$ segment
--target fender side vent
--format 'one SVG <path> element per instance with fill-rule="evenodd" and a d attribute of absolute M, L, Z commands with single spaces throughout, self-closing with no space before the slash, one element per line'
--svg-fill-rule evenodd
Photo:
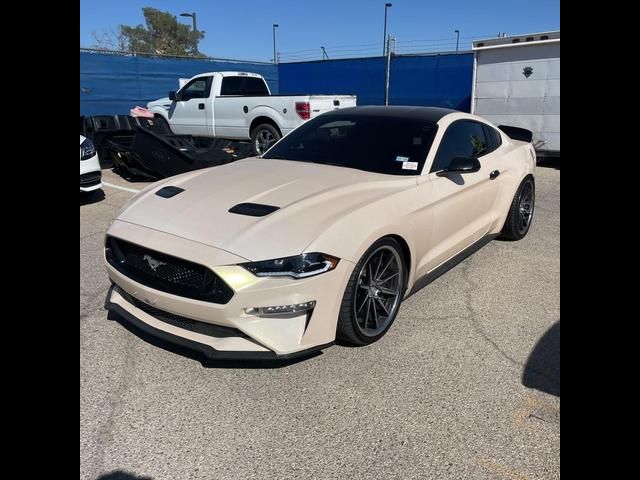
<path fill-rule="evenodd" d="M 267 215 L 279 209 L 280 207 L 261 204 L 247 203 L 242 203 L 234 206 L 228 210 L 231 214 L 232 213 L 257 217 L 262 217 Z"/>
<path fill-rule="evenodd" d="M 184 191 L 184 189 L 178 187 L 172 186 L 168 186 L 162 188 L 155 193 L 157 195 L 164 198 L 169 198 L 174 196 Z"/>

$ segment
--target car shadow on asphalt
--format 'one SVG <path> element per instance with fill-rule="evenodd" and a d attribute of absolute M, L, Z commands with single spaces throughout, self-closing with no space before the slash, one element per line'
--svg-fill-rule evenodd
<path fill-rule="evenodd" d="M 198 361 L 206 368 L 241 369 L 274 369 L 286 367 L 301 362 L 306 361 L 317 356 L 322 355 L 321 351 L 310 352 L 309 354 L 291 359 L 244 360 L 234 359 L 233 360 L 211 359 L 198 351 L 172 343 L 154 336 L 138 328 L 130 323 L 115 312 L 109 311 L 107 315 L 107 319 L 116 321 L 131 333 L 148 343 L 178 355 Z"/>
<path fill-rule="evenodd" d="M 154 480 L 149 476 L 138 476 L 130 473 L 123 470 L 117 470 L 99 476 L 95 480 Z"/>
<path fill-rule="evenodd" d="M 551 326 L 539 340 L 531 352 L 523 370 L 522 381 L 523 385 L 555 396 L 560 397 L 560 320 Z"/>
<path fill-rule="evenodd" d="M 550 168 L 557 169 L 555 170 L 560 170 L 560 158 L 556 157 L 539 157 L 537 160 L 537 167 Z"/>
<path fill-rule="evenodd" d="M 80 192 L 80 206 L 95 203 L 101 201 L 105 198 L 105 194 L 102 189 L 98 189 L 90 192 Z"/>

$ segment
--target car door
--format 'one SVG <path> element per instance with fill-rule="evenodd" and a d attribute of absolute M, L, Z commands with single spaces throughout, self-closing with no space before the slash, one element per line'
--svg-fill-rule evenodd
<path fill-rule="evenodd" d="M 204 76 L 195 78 L 185 85 L 176 95 L 176 99 L 170 110 L 169 115 L 170 124 L 173 132 L 177 134 L 181 134 L 199 136 L 212 136 L 210 121 L 207 118 L 213 114 L 206 108 L 207 104 L 211 105 L 207 100 L 210 94 L 212 81 L 212 76 Z"/>
<path fill-rule="evenodd" d="M 493 204 L 497 194 L 497 188 L 494 182 L 497 158 L 497 154 L 490 152 L 491 146 L 483 123 L 471 120 L 457 120 L 450 124 L 445 132 L 439 145 L 429 175 L 430 188 L 433 208 L 433 222 L 431 246 L 426 263 L 430 269 L 434 268 L 466 248 L 487 234 L 494 219 Z M 467 173 L 444 173 L 453 159 L 458 156 L 477 157 L 480 163 L 480 171 Z"/>

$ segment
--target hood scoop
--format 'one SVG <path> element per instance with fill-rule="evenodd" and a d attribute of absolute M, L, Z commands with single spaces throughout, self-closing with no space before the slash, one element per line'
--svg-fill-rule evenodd
<path fill-rule="evenodd" d="M 249 203 L 241 203 L 234 206 L 228 210 L 228 212 L 243 215 L 258 217 L 262 217 L 267 215 L 279 209 L 280 207 L 261 204 Z"/>
<path fill-rule="evenodd" d="M 178 187 L 172 186 L 168 186 L 160 189 L 156 192 L 154 193 L 157 195 L 164 198 L 170 198 L 184 191 L 184 189 Z"/>

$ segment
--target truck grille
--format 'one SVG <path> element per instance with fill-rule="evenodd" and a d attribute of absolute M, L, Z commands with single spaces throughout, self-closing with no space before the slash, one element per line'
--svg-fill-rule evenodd
<path fill-rule="evenodd" d="M 198 300 L 221 304 L 226 304 L 233 296 L 233 290 L 212 271 L 204 266 L 143 247 L 123 240 L 108 236 L 105 245 L 105 256 L 108 263 L 121 273 L 135 281 L 151 288 L 176 295 Z"/>

